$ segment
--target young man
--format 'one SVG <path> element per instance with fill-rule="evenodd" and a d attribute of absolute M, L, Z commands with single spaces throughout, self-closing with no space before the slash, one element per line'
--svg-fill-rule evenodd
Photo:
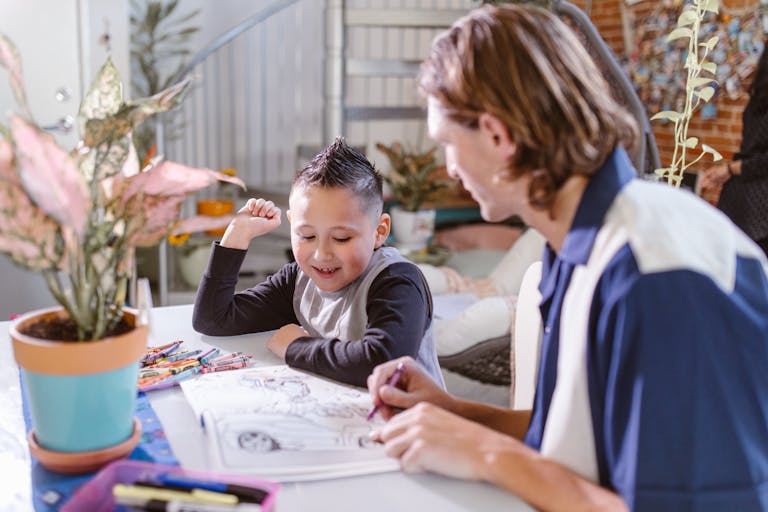
<path fill-rule="evenodd" d="M 210 335 L 225 336 L 278 329 L 268 342 L 268 348 L 293 367 L 307 370 L 349 384 L 364 386 L 366 378 L 377 364 L 405 355 L 413 357 L 440 386 L 444 386 L 438 363 L 432 329 L 432 308 L 430 290 L 417 266 L 401 256 L 397 250 L 383 246 L 390 230 L 390 215 L 383 213 L 382 178 L 364 156 L 338 139 L 295 175 L 289 199 L 289 210 L 286 215 L 291 224 L 291 243 L 296 262 L 288 264 L 261 284 L 235 294 L 238 273 L 250 241 L 277 228 L 281 222 L 281 211 L 270 201 L 250 199 L 229 225 L 220 243 L 214 243 L 209 263 L 198 290 L 193 315 L 193 327 L 199 332 Z"/>
<path fill-rule="evenodd" d="M 372 436 L 409 471 L 434 471 L 460 478 L 488 481 L 517 495 L 540 510 L 760 510 L 768 507 L 768 262 L 758 247 L 719 212 L 691 194 L 669 186 L 638 180 L 623 147 L 637 133 L 632 119 L 615 103 L 601 74 L 572 31 L 551 13 L 529 5 L 477 9 L 435 40 L 419 83 L 428 100 L 429 134 L 445 148 L 448 168 L 479 201 L 484 219 L 494 222 L 516 213 L 547 238 L 540 286 L 544 329 L 533 411 L 513 411 L 458 399 L 435 387 L 405 358 L 406 369 L 397 387 L 385 385 L 401 361 L 386 362 L 369 377 L 369 389 L 389 422 Z"/>

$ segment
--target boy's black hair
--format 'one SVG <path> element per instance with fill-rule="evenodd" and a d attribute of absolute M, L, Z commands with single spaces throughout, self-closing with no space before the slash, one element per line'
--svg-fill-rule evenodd
<path fill-rule="evenodd" d="M 292 190 L 298 187 L 320 186 L 326 188 L 347 188 L 358 197 L 363 208 L 378 217 L 383 209 L 383 178 L 363 153 L 346 144 L 344 137 L 337 137 L 333 143 L 313 158 L 309 163 L 296 173 L 292 185 Z"/>

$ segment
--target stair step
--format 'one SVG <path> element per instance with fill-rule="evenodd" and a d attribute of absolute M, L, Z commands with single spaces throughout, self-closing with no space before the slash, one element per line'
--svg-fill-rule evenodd
<path fill-rule="evenodd" d="M 354 106 L 345 108 L 345 117 L 347 121 L 391 120 L 406 120 L 425 119 L 426 115 L 425 110 L 419 106 L 379 106 L 375 107 L 369 106 Z"/>
<path fill-rule="evenodd" d="M 374 59 L 348 59 L 346 62 L 346 72 L 347 76 L 367 76 L 410 77 L 414 76 L 418 73 L 421 61 L 417 60 Z"/>
<path fill-rule="evenodd" d="M 361 9 L 346 9 L 345 14 L 345 25 L 350 26 L 402 27 L 429 28 L 443 28 L 451 26 L 457 19 L 465 15 L 468 11 L 462 10 L 440 9 L 441 10 L 427 9 Z"/>

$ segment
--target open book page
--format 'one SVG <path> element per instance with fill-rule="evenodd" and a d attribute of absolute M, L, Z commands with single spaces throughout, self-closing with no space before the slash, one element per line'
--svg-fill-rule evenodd
<path fill-rule="evenodd" d="M 364 390 L 343 385 L 281 365 L 207 374 L 182 383 L 182 388 L 195 413 L 202 418 L 208 438 L 211 459 L 216 470 L 255 475 L 278 481 L 291 481 L 332 478 L 387 471 L 398 470 L 398 462 L 384 455 L 382 446 L 368 441 L 368 432 L 382 421 L 378 417 L 370 422 L 365 419 L 372 403 L 369 394 Z"/>

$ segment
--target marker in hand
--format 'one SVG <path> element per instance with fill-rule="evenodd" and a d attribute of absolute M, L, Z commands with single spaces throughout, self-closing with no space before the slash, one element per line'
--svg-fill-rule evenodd
<path fill-rule="evenodd" d="M 405 370 L 405 363 L 401 361 L 397 366 L 394 372 L 390 377 L 386 384 L 393 387 L 397 385 Z M 367 417 L 367 420 L 370 421 L 383 404 L 380 402 L 374 405 Z"/>

